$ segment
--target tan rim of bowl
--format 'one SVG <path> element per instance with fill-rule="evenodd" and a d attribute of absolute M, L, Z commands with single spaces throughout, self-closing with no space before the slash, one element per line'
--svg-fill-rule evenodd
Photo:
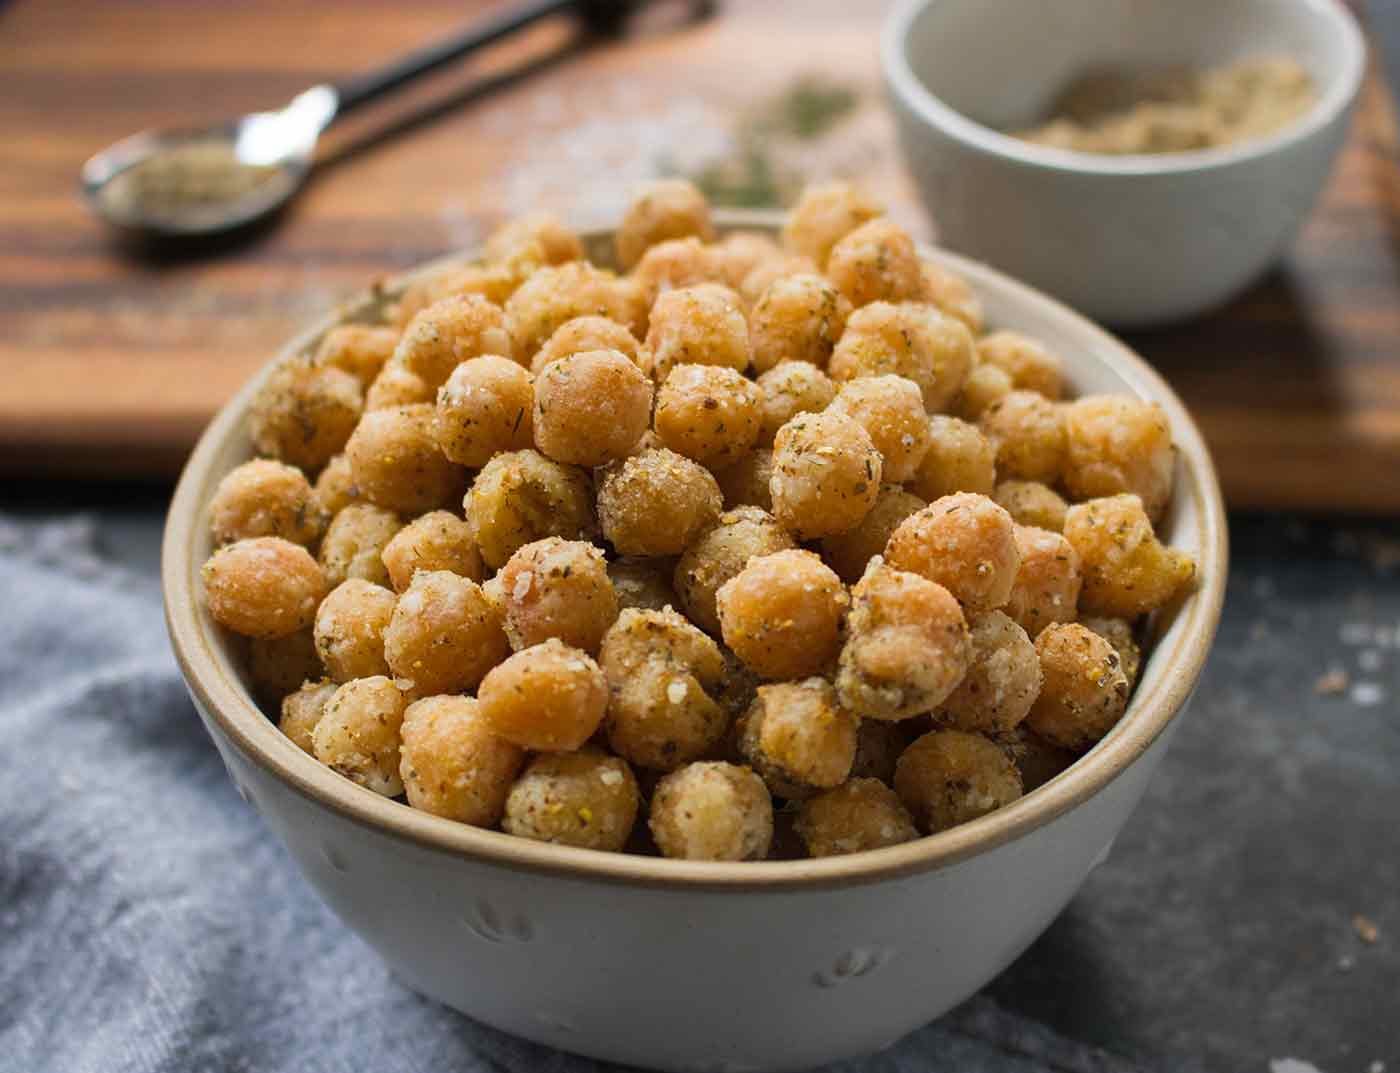
<path fill-rule="evenodd" d="M 1213 466 L 1196 425 L 1163 379 L 1131 350 L 1064 306 L 978 263 L 938 251 L 937 259 L 963 274 L 976 286 L 992 284 L 1013 294 L 1017 302 L 1070 319 L 1114 356 L 1115 367 L 1141 396 L 1158 401 L 1168 412 L 1195 502 L 1201 585 L 1179 608 L 1177 637 L 1151 654 L 1152 662 L 1165 665 L 1151 686 L 1134 694 L 1128 714 L 1109 736 L 1065 772 L 1009 806 L 951 830 L 897 846 L 852 855 L 810 860 L 751 862 L 690 862 L 556 846 L 474 827 L 425 813 L 373 793 L 328 769 L 291 743 L 252 700 L 200 599 L 198 552 L 206 504 L 224 470 L 216 468 L 231 437 L 244 435 L 247 407 L 270 366 L 244 386 L 207 427 L 184 469 L 170 507 L 162 548 L 162 577 L 165 612 L 174 652 L 191 691 L 237 750 L 298 793 L 355 822 L 417 846 L 508 868 L 584 880 L 685 889 L 787 890 L 822 889 L 869 882 L 941 868 L 1003 844 L 1051 822 L 1106 787 L 1154 742 L 1187 700 L 1205 664 L 1222 608 L 1228 559 L 1225 514 Z M 303 351 L 330 327 L 402 288 L 409 280 L 466 258 L 453 256 L 397 278 L 352 302 L 292 340 L 279 356 Z M 729 212 L 716 214 L 720 229 L 776 230 L 782 218 L 775 213 Z M 606 239 L 608 231 L 584 236 L 594 246 Z"/>

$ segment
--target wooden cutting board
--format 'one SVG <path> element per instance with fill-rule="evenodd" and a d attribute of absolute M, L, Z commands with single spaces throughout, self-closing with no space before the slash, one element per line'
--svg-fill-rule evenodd
<path fill-rule="evenodd" d="M 713 19 L 691 24 L 666 11 L 622 42 L 582 43 L 564 24 L 538 28 L 524 40 L 443 76 L 332 137 L 316 180 L 276 227 L 204 259 L 134 258 L 87 214 L 76 195 L 76 174 L 85 156 L 128 132 L 275 105 L 306 86 L 365 68 L 494 5 L 441 0 L 385 5 L 376 0 L 253 0 L 234 6 L 154 0 L 138 5 L 31 0 L 8 6 L 0 39 L 0 130 L 5 132 L 6 166 L 0 169 L 0 472 L 160 475 L 172 473 L 210 415 L 293 329 L 373 279 L 477 240 L 502 218 L 532 206 L 552 207 L 585 226 L 616 217 L 628 184 L 672 167 L 702 175 L 742 202 L 784 196 L 803 175 L 859 175 L 921 236 L 931 231 L 904 175 L 877 84 L 876 35 L 885 5 L 826 0 L 733 0 Z M 1176 386 L 1201 420 L 1235 507 L 1400 511 L 1400 156 L 1389 98 L 1377 72 L 1368 85 L 1347 146 L 1322 204 L 1282 266 L 1231 306 L 1197 323 L 1130 339 Z"/>

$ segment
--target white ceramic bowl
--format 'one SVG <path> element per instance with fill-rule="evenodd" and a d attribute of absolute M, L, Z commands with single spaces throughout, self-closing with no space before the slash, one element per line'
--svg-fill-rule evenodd
<path fill-rule="evenodd" d="M 1161 532 L 1200 562 L 1200 588 L 1159 621 L 1155 646 L 1125 718 L 1098 746 L 1063 774 L 1007 808 L 945 833 L 881 851 L 821 860 L 748 863 L 682 862 L 551 846 L 451 822 L 385 799 L 337 775 L 295 747 L 255 705 L 231 643 L 203 610 L 197 571 L 210 551 L 205 509 L 218 478 L 249 456 L 246 414 L 261 377 L 246 386 L 210 424 L 188 463 L 171 506 L 163 551 L 165 607 L 173 644 L 197 709 L 240 791 L 285 843 L 312 887 L 411 987 L 501 1029 L 570 1051 L 635 1065 L 693 1071 L 794 1070 L 883 1048 L 975 992 L 1009 964 L 1059 913 L 1109 847 L 1142 794 L 1204 664 L 1220 613 L 1227 571 L 1224 511 L 1214 473 L 1197 428 L 1165 383 L 1124 346 L 1064 307 L 981 265 L 925 250 L 967 277 L 985 303 L 991 324 L 1025 329 L 1065 356 L 1073 390 L 1124 392 L 1162 403 L 1180 449 L 1174 502 Z M 289 344 L 285 353 L 301 352 L 337 321 L 370 317 L 404 286 L 401 279 L 318 324 Z M 720 226 L 776 227 L 773 216 L 721 214 Z M 604 260 L 610 235 L 588 236 L 594 259 Z"/>
<path fill-rule="evenodd" d="M 1112 325 L 1147 326 L 1190 317 L 1221 304 L 1266 271 L 1283 253 L 1312 208 L 1342 142 L 1365 64 L 1365 45 L 1354 20 L 1339 0 L 903 0 L 889 17 L 882 36 L 881 61 L 904 152 L 945 246 L 987 262 Z M 1042 119 L 1056 92 L 1075 75 L 1097 67 L 1148 69 L 1175 65 L 1206 66 L 1263 53 L 1292 55 L 1310 71 L 1321 97 L 1304 119 L 1272 137 L 1215 149 L 1160 155 L 1103 156 L 1032 145 L 998 132 Z"/>

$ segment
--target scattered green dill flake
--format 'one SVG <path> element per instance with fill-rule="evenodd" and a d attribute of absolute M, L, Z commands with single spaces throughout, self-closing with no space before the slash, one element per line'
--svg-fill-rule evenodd
<path fill-rule="evenodd" d="M 821 137 L 856 108 L 859 100 L 857 92 L 850 87 L 836 84 L 818 76 L 806 76 L 797 80 L 786 90 L 759 108 L 752 122 L 754 127 L 773 133 L 809 140 Z"/>

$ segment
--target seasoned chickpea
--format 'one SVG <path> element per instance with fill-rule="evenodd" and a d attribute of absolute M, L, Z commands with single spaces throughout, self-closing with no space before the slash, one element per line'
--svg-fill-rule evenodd
<path fill-rule="evenodd" d="M 903 483 L 916 475 L 931 444 L 932 434 L 918 385 L 907 379 L 894 375 L 881 375 L 848 381 L 841 387 L 831 405 L 829 410 L 851 417 L 865 429 L 883 460 L 883 478 L 890 483 Z"/>
<path fill-rule="evenodd" d="M 360 785 L 387 797 L 396 797 L 405 790 L 399 773 L 400 759 L 400 732 L 405 706 L 405 697 L 388 677 L 374 676 L 345 683 L 330 697 L 312 733 L 313 752 L 318 760 Z"/>
<path fill-rule="evenodd" d="M 328 519 L 339 513 L 344 507 L 363 499 L 354 481 L 348 458 L 341 453 L 332 457 L 320 473 L 314 485 L 315 499 Z"/>
<path fill-rule="evenodd" d="M 367 503 L 351 503 L 334 516 L 319 549 L 319 559 L 328 586 L 333 587 L 350 578 L 360 578 L 381 586 L 391 586 L 390 574 L 381 556 L 392 539 L 404 526 L 397 514 Z"/>
<path fill-rule="evenodd" d="M 840 705 L 833 687 L 822 677 L 761 686 L 739 729 L 740 750 L 774 796 L 790 799 L 804 799 L 819 791 L 836 787 L 847 779 L 855 757 L 858 719 Z"/>
<path fill-rule="evenodd" d="M 722 467 L 735 462 L 754 447 L 762 426 L 763 393 L 759 386 L 731 367 L 688 364 L 674 366 L 657 393 L 654 430 L 666 447 L 706 466 Z"/>
<path fill-rule="evenodd" d="M 466 516 L 484 563 L 493 569 L 501 567 L 519 547 L 549 536 L 587 540 L 597 533 L 592 486 L 586 471 L 552 461 L 532 449 L 495 455 L 478 473 L 466 497 Z"/>
<path fill-rule="evenodd" d="M 248 646 L 248 671 L 260 697 L 270 702 L 280 702 L 283 697 L 295 691 L 306 681 L 322 679 L 324 672 L 316 649 L 312 631 L 308 629 L 277 638 L 250 638 Z"/>
<path fill-rule="evenodd" d="M 1063 362 L 1040 343 L 1020 333 L 1012 331 L 999 331 L 986 336 L 977 345 L 980 362 L 1002 369 L 1009 377 L 1014 389 L 1034 391 L 1054 401 L 1062 396 L 1064 385 Z"/>
<path fill-rule="evenodd" d="M 208 610 L 215 621 L 236 633 L 252 637 L 267 638 L 285 637 L 310 626 L 327 587 L 323 571 L 305 548 L 278 537 L 246 538 L 218 549 L 204 564 L 201 570 Z"/>
<path fill-rule="evenodd" d="M 1042 687 L 1027 719 L 1029 728 L 1046 740 L 1068 749 L 1082 751 L 1101 739 L 1121 718 L 1127 706 L 1129 684 L 1117 652 L 1107 640 L 1078 623 L 1053 624 L 1041 632 L 1035 643 L 1044 679 Z"/>
<path fill-rule="evenodd" d="M 498 573 L 503 604 L 505 631 L 513 649 L 519 651 L 553 638 L 590 653 L 596 653 L 606 631 L 619 614 L 618 602 L 602 551 L 590 543 L 550 537 L 519 548 Z"/>
<path fill-rule="evenodd" d="M 868 433 L 859 423 L 843 414 L 827 412 L 797 416 L 779 430 L 774 441 L 773 473 L 770 482 L 774 516 L 801 541 L 849 531 L 857 526 L 874 505 L 882 478 L 883 462 Z"/>
<path fill-rule="evenodd" d="M 813 553 L 797 549 L 779 551 L 751 559 L 739 572 L 716 591 L 716 606 L 725 644 L 754 672 L 767 679 L 801 678 L 823 672 L 836 658 L 841 648 L 841 624 L 850 599 L 838 576 Z"/>
<path fill-rule="evenodd" d="M 1008 480 L 999 482 L 992 493 L 993 499 L 1007 510 L 1018 524 L 1058 532 L 1063 530 L 1068 504 L 1061 496 L 1046 484 L 1032 481 Z"/>
<path fill-rule="evenodd" d="M 1119 655 L 1122 669 L 1131 689 L 1137 683 L 1143 660 L 1143 651 L 1131 623 L 1121 618 L 1088 617 L 1080 620 L 1080 624 L 1107 640 Z"/>
<path fill-rule="evenodd" d="M 668 449 L 649 450 L 604 468 L 600 479 L 596 506 L 604 536 L 619 554 L 627 555 L 658 556 L 677 555 L 719 518 L 722 508 L 722 496 L 714 477 L 704 467 Z"/>
<path fill-rule="evenodd" d="M 613 586 L 620 611 L 631 608 L 659 611 L 677 604 L 678 600 L 671 583 L 671 572 L 667 560 L 623 557 L 607 563 L 607 572 Z"/>
<path fill-rule="evenodd" d="M 439 449 L 449 460 L 474 468 L 482 467 L 497 453 L 532 446 L 534 435 L 532 414 L 535 393 L 531 375 L 513 360 L 496 355 L 484 355 L 464 361 L 455 368 L 438 391 L 433 430 Z"/>
<path fill-rule="evenodd" d="M 931 502 L 944 496 L 959 492 L 992 494 L 996 476 L 995 463 L 996 449 L 989 439 L 974 425 L 955 417 L 936 415 L 929 420 L 929 446 L 917 470 L 908 483 L 911 491 Z"/>
<path fill-rule="evenodd" d="M 211 535 L 217 545 L 251 537 L 275 536 L 303 545 L 313 545 L 324 530 L 328 520 L 304 474 L 298 468 L 268 459 L 257 459 L 242 464 L 231 471 L 221 480 L 209 504 Z"/>
<path fill-rule="evenodd" d="M 472 294 L 482 297 L 501 307 L 536 264 L 518 259 L 508 264 L 473 264 L 451 268 L 417 280 L 407 287 L 393 310 L 394 325 L 401 332 L 418 313 L 437 302 L 450 297 Z"/>
<path fill-rule="evenodd" d="M 759 376 L 756 381 L 762 397 L 761 409 L 762 420 L 758 443 L 771 446 L 779 429 L 799 413 L 816 413 L 825 410 L 836 394 L 835 386 L 821 369 L 807 361 L 782 361 Z"/>
<path fill-rule="evenodd" d="M 535 751 L 574 751 L 586 742 L 601 725 L 609 698 L 608 681 L 596 662 L 585 652 L 553 638 L 517 652 L 490 670 L 478 688 L 481 717 L 493 733 L 505 740 Z"/>
<path fill-rule="evenodd" d="M 1025 630 L 1000 610 L 973 613 L 969 619 L 971 658 L 963 679 L 942 704 L 941 713 L 943 720 L 958 729 L 995 735 L 1010 732 L 1024 720 L 1041 687 L 1041 669 L 1036 650 Z"/>
<path fill-rule="evenodd" d="M 829 362 L 828 373 L 837 382 L 884 374 L 896 374 L 916 382 L 921 390 L 926 410 L 933 412 L 946 408 L 957 395 L 973 363 L 973 339 L 965 324 L 928 305 L 907 302 L 896 304 L 880 301 L 862 307 L 852 314 Z"/>
<path fill-rule="evenodd" d="M 535 756 L 512 788 L 506 803 L 502 829 L 513 835 L 550 843 L 617 852 L 623 849 L 633 829 L 642 799 L 637 782 L 626 762 L 592 747 L 573 753 Z"/>
<path fill-rule="evenodd" d="M 465 488 L 465 471 L 441 452 L 435 432 L 436 407 L 423 403 L 370 412 L 363 417 L 345 447 L 355 484 L 369 501 L 385 509 L 411 513 L 433 510 L 456 500 Z"/>
<path fill-rule="evenodd" d="M 626 326 L 606 317 L 589 315 L 573 318 L 560 326 L 548 339 L 535 355 L 531 367 L 532 373 L 537 377 L 549 363 L 574 354 L 593 351 L 615 351 L 623 354 L 635 363 L 641 365 L 640 343 Z"/>
<path fill-rule="evenodd" d="M 898 722 L 931 711 L 941 703 L 963 677 L 970 659 L 970 643 L 964 615 L 955 598 L 943 587 L 922 577 L 875 563 L 853 590 L 847 640 L 841 652 L 836 685 L 842 704 L 863 718 Z"/>
<path fill-rule="evenodd" d="M 902 228 L 884 217 L 869 221 L 842 237 L 831 249 L 826 266 L 827 276 L 840 292 L 857 308 L 879 301 L 894 302 L 923 300 L 924 294 L 924 278 L 913 241 Z"/>
<path fill-rule="evenodd" d="M 970 821 L 1011 803 L 1023 795 L 1019 771 L 1005 751 L 985 737 L 956 730 L 935 730 L 919 738 L 902 755 L 896 767 L 895 790 L 921 829 L 933 834 Z"/>
<path fill-rule="evenodd" d="M 766 858 L 773 838 L 773 812 L 770 796 L 760 777 L 747 768 L 723 762 L 693 763 L 661 779 L 651 800 L 649 826 L 659 849 L 667 858 L 736 861 Z"/>
<path fill-rule="evenodd" d="M 316 350 L 315 363 L 320 366 L 329 366 L 339 368 L 353 375 L 366 387 L 372 383 L 396 349 L 400 333 L 393 328 L 359 324 L 345 324 L 329 329 Z"/>
<path fill-rule="evenodd" d="M 974 336 L 981 335 L 984 325 L 984 312 L 982 304 L 966 280 L 952 270 L 930 261 L 920 261 L 923 288 L 922 300 L 936 306 L 943 312 L 963 322 Z"/>
<path fill-rule="evenodd" d="M 384 654 L 384 634 L 394 610 L 396 599 L 394 592 L 358 578 L 351 578 L 341 583 L 324 598 L 317 611 L 314 628 L 316 650 L 328 676 L 339 683 L 390 673 Z"/>
<path fill-rule="evenodd" d="M 918 733 L 914 728 L 921 721 L 892 722 L 875 719 L 861 719 L 858 729 L 856 752 L 850 775 L 851 779 L 872 778 L 888 784 L 892 782 L 896 763 L 899 756 Z"/>
<path fill-rule="evenodd" d="M 747 277 L 756 267 L 784 256 L 776 241 L 763 232 L 737 231 L 729 234 L 712 246 L 718 261 L 721 282 L 737 291 Z"/>
<path fill-rule="evenodd" d="M 674 589 L 682 609 L 693 622 L 714 635 L 720 634 L 720 621 L 716 606 L 716 594 L 720 587 L 740 573 L 751 559 L 795 547 L 792 538 L 769 513 L 757 507 L 741 507 L 720 515 L 718 522 L 687 548 L 677 563 L 674 574 Z"/>
<path fill-rule="evenodd" d="M 1194 578 L 1195 565 L 1190 556 L 1162 544 L 1156 537 L 1141 501 L 1136 495 L 1119 495 L 1093 500 L 1071 507 L 1067 514 L 1064 535 L 1079 555 L 1083 581 L 1079 607 L 1088 614 L 1132 619 L 1165 605 Z"/>
<path fill-rule="evenodd" d="M 479 702 L 471 697 L 438 695 L 417 700 L 407 707 L 402 722 L 399 770 L 409 804 L 417 809 L 476 826 L 491 827 L 500 820 L 513 782 L 525 759 L 525 750 L 494 735 L 482 717 Z"/>
<path fill-rule="evenodd" d="M 851 302 L 831 283 L 816 274 L 801 274 L 776 278 L 763 293 L 749 315 L 754 368 L 762 374 L 785 361 L 801 361 L 824 369 L 852 311 Z"/>
<path fill-rule="evenodd" d="M 970 421 L 976 421 L 989 406 L 1015 389 L 1010 375 L 1003 369 L 988 362 L 979 360 L 968 373 L 958 395 L 951 406 L 956 415 Z"/>
<path fill-rule="evenodd" d="M 505 310 L 515 347 L 506 353 L 526 364 L 562 324 L 575 318 L 590 315 L 602 316 L 630 326 L 634 315 L 634 297 L 615 275 L 585 262 L 571 262 L 563 265 L 542 267 L 530 275 L 508 299 Z"/>
<path fill-rule="evenodd" d="M 579 235 L 548 212 L 532 212 L 507 221 L 491 234 L 483 245 L 483 256 L 488 263 L 505 264 L 529 263 L 535 266 L 556 265 L 583 259 L 584 249 Z"/>
<path fill-rule="evenodd" d="M 665 292 L 658 297 L 651 309 L 646 345 L 652 379 L 658 384 L 663 383 L 674 366 L 684 364 L 725 366 L 743 372 L 748 368 L 751 358 L 748 326 L 737 295 L 720 284 L 706 283 Z"/>
<path fill-rule="evenodd" d="M 1159 405 L 1123 396 L 1101 395 L 1083 397 L 1066 406 L 1066 454 L 1062 481 L 1073 499 L 1079 500 L 1131 493 L 1139 496 L 1150 519 L 1156 521 L 1161 517 L 1171 496 L 1175 453 L 1166 416 Z"/>
<path fill-rule="evenodd" d="M 1010 740 L 1009 748 L 1021 776 L 1025 793 L 1038 788 L 1071 766 L 1077 758 L 1075 753 L 1048 742 L 1023 725 Z"/>
<path fill-rule="evenodd" d="M 536 380 L 534 403 L 534 437 L 537 450 L 556 461 L 586 466 L 598 466 L 628 456 L 646 431 L 650 420 L 653 394 L 651 382 L 632 360 L 617 350 L 596 350 L 569 355 L 547 365 Z"/>
<path fill-rule="evenodd" d="M 958 493 L 939 499 L 904 521 L 892 535 L 885 554 L 891 566 L 916 573 L 947 587 L 960 602 L 972 610 L 989 610 L 1007 604 L 1021 560 L 1010 515 L 986 496 L 972 493 Z"/>
<path fill-rule="evenodd" d="M 467 294 L 444 298 L 418 313 L 406 328 L 393 357 L 408 371 L 418 376 L 431 387 L 441 386 L 460 363 L 484 355 L 514 356 L 514 346 L 504 313 L 500 308 L 479 295 Z"/>
<path fill-rule="evenodd" d="M 308 358 L 284 362 L 274 369 L 253 400 L 250 410 L 250 435 L 257 452 L 296 466 L 308 473 L 317 471 L 345 446 L 361 415 L 364 405 L 364 396 L 360 382 L 355 376 L 339 368 L 317 366 Z"/>
<path fill-rule="evenodd" d="M 722 260 L 715 247 L 702 243 L 697 237 L 663 241 L 648 249 L 629 277 L 639 290 L 642 302 L 649 311 L 659 296 L 672 290 L 692 287 L 700 284 L 724 281 Z"/>
<path fill-rule="evenodd" d="M 639 261 L 647 249 L 663 241 L 692 237 L 710 241 L 715 236 L 708 201 L 694 184 L 685 179 L 662 179 L 648 184 L 637 192 L 618 226 L 615 236 L 615 250 L 618 263 L 625 269 L 629 269 Z"/>
<path fill-rule="evenodd" d="M 506 657 L 509 649 L 502 627 L 501 613 L 474 581 L 446 571 L 417 572 L 407 590 L 400 596 L 384 634 L 385 657 L 399 687 L 418 696 L 463 692 L 475 688 L 489 670 Z"/>
<path fill-rule="evenodd" d="M 370 412 L 394 408 L 398 406 L 432 402 L 435 397 L 434 387 L 417 374 L 410 372 L 402 363 L 391 358 L 368 388 L 365 399 L 364 410 Z"/>
<path fill-rule="evenodd" d="M 281 703 L 280 710 L 279 729 L 296 745 L 309 754 L 314 755 L 313 734 L 329 700 L 339 688 L 336 684 L 327 680 L 305 680 L 300 687 L 286 694 Z"/>
<path fill-rule="evenodd" d="M 751 269 L 737 288 L 741 299 L 747 308 L 751 309 L 759 303 L 769 288 L 780 279 L 795 276 L 811 276 L 820 278 L 820 269 L 810 258 L 798 255 L 782 255 L 762 262 Z"/>
<path fill-rule="evenodd" d="M 845 236 L 868 221 L 884 214 L 884 205 L 851 183 L 838 181 L 806 186 L 782 230 L 782 242 L 788 249 L 812 259 L 819 269 L 824 267 L 833 246 Z"/>
<path fill-rule="evenodd" d="M 924 500 L 903 490 L 899 485 L 882 485 L 873 508 L 856 527 L 848 532 L 822 538 L 821 547 L 822 556 L 846 583 L 854 584 L 860 580 L 872 558 L 883 554 L 892 533 L 907 518 L 927 505 Z"/>
<path fill-rule="evenodd" d="M 469 526 L 463 519 L 448 511 L 436 511 L 422 515 L 398 531 L 383 549 L 381 557 L 395 591 L 402 592 L 409 586 L 415 573 L 420 570 L 432 571 L 445 570 L 479 582 L 483 579 L 483 564 Z"/>
<path fill-rule="evenodd" d="M 719 471 L 714 474 L 723 495 L 724 506 L 730 510 L 740 506 L 755 506 L 772 513 L 771 479 L 773 468 L 773 451 L 767 448 L 758 448 L 734 464 Z"/>
<path fill-rule="evenodd" d="M 1017 524 L 1014 531 L 1020 562 L 1010 596 L 1005 606 L 1005 612 L 1033 638 L 1050 623 L 1073 621 L 1076 616 L 1082 581 L 1079 556 L 1072 545 L 1059 533 Z"/>
<path fill-rule="evenodd" d="M 1062 408 L 1036 392 L 1018 390 L 1003 396 L 985 409 L 980 417 L 980 428 L 996 448 L 996 467 L 1000 475 L 1027 480 L 1053 481 L 1063 468 L 1066 446 L 1065 420 Z"/>
<path fill-rule="evenodd" d="M 804 802 L 796 819 L 796 829 L 811 857 L 826 857 L 891 846 L 916 839 L 919 834 L 908 811 L 893 790 L 876 778 L 852 778 L 844 784 Z"/>

